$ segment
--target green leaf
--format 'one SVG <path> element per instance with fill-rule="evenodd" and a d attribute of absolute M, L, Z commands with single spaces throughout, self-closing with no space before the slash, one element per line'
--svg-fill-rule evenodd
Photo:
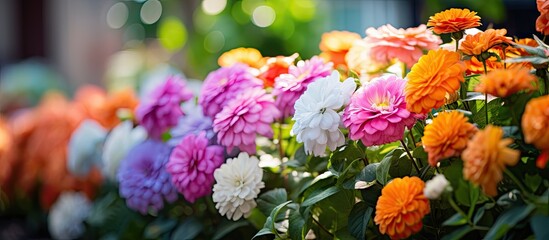
<path fill-rule="evenodd" d="M 278 216 L 281 210 L 289 204 L 291 203 L 291 201 L 287 201 L 283 203 L 282 203 L 274 208 L 267 219 L 264 225 L 264 227 L 252 238 L 254 239 L 260 236 L 272 234 L 275 234 L 276 230 L 275 228 L 276 216 Z"/>
<path fill-rule="evenodd" d="M 368 207 L 366 203 L 361 201 L 361 202 L 356 203 L 353 207 L 349 216 L 348 227 L 350 234 L 359 240 L 365 239 L 366 231 L 367 226 L 370 220 L 373 213 L 374 209 L 370 207 Z"/>
<path fill-rule="evenodd" d="M 144 234 L 144 238 L 150 239 L 154 238 L 158 238 L 161 235 L 172 230 L 175 226 L 177 223 L 177 221 L 173 219 L 158 218 L 158 219 L 150 223 L 145 229 Z"/>
<path fill-rule="evenodd" d="M 307 156 L 304 150 L 304 146 L 301 146 L 301 147 L 297 149 L 294 155 L 292 160 L 286 162 L 285 165 L 294 168 L 300 168 L 305 167 L 305 166 L 307 162 Z"/>
<path fill-rule="evenodd" d="M 212 240 L 217 240 L 222 238 L 236 229 L 244 226 L 248 226 L 250 224 L 245 220 L 241 219 L 241 220 L 234 222 L 235 221 L 230 221 L 224 220 L 215 231 L 215 233 L 212 238 Z"/>
<path fill-rule="evenodd" d="M 375 209 L 377 202 L 378 199 L 381 195 L 381 193 L 383 186 L 377 182 L 374 185 L 365 189 L 361 189 L 360 191 L 363 199 L 366 204 L 370 207 Z"/>
<path fill-rule="evenodd" d="M 362 169 L 361 171 L 355 178 L 356 181 L 363 181 L 370 182 L 376 180 L 376 171 L 380 164 L 381 163 L 371 163 Z"/>
<path fill-rule="evenodd" d="M 290 239 L 304 239 L 306 232 L 309 229 L 307 228 L 305 219 L 301 214 L 299 210 L 300 208 L 298 204 L 293 203 L 288 207 L 294 208 L 291 212 L 289 218 L 289 230 L 288 228 Z"/>
<path fill-rule="evenodd" d="M 536 238 L 537 239 L 549 239 L 549 216 L 541 215 L 536 215 L 531 218 L 531 227 L 533 231 Z"/>
<path fill-rule="evenodd" d="M 274 234 L 270 229 L 266 228 L 261 228 L 259 232 L 254 235 L 252 239 L 256 239 L 262 236 L 270 235 L 274 235 Z"/>
<path fill-rule="evenodd" d="M 356 163 L 362 163 L 361 159 L 356 159 L 350 163 L 340 175 L 337 180 L 336 184 L 339 185 L 341 185 L 345 179 L 346 180 L 348 178 L 347 175 L 354 173 L 356 173 L 356 169 L 358 168 L 354 166 L 358 164 Z"/>
<path fill-rule="evenodd" d="M 486 235 L 484 239 L 499 239 L 502 237 L 519 222 L 525 218 L 535 209 L 535 205 L 524 205 L 520 206 L 517 206 L 510 209 L 501 214 Z"/>
<path fill-rule="evenodd" d="M 455 214 L 442 223 L 443 226 L 459 226 L 467 223 L 467 218 L 462 215 L 463 214 L 457 213 Z"/>
<path fill-rule="evenodd" d="M 426 159 L 428 158 L 428 154 L 427 153 L 424 149 L 424 148 L 420 146 L 421 147 L 417 147 L 413 150 L 412 155 L 415 158 L 422 159 Z"/>
<path fill-rule="evenodd" d="M 389 175 L 393 178 L 398 178 L 406 176 L 409 176 L 412 170 L 412 163 L 413 159 L 408 158 L 404 153 L 398 157 L 391 157 L 391 165 L 389 169 Z"/>
<path fill-rule="evenodd" d="M 471 226 L 467 225 L 461 227 L 449 234 L 445 235 L 442 239 L 443 240 L 459 240 L 468 233 L 473 230 Z"/>
<path fill-rule="evenodd" d="M 528 187 L 530 189 L 533 191 L 536 191 L 539 187 L 541 184 L 542 179 L 541 176 L 537 175 L 535 175 L 525 174 L 525 183 Z"/>
<path fill-rule="evenodd" d="M 310 206 L 321 201 L 326 198 L 340 191 L 341 189 L 336 186 L 333 186 L 326 189 L 319 189 L 309 195 L 312 196 L 308 198 L 303 201 L 302 205 L 303 207 Z"/>
<path fill-rule="evenodd" d="M 481 220 L 485 213 L 487 209 L 490 209 L 494 207 L 496 205 L 493 203 L 486 203 L 486 204 L 479 208 L 474 216 L 473 223 L 474 224 L 476 224 Z"/>
<path fill-rule="evenodd" d="M 193 239 L 202 231 L 204 227 L 202 223 L 198 221 L 195 217 L 191 217 L 184 220 L 182 224 L 178 226 L 174 232 L 172 234 L 170 239 L 176 240 L 181 239 Z"/>
<path fill-rule="evenodd" d="M 348 168 L 352 161 L 362 158 L 362 153 L 354 141 L 349 141 L 347 144 L 337 149 L 331 155 L 328 164 L 328 170 L 332 172 L 335 176 L 340 177 L 346 169 L 347 171 L 352 170 Z"/>
<path fill-rule="evenodd" d="M 281 188 L 277 188 L 264 193 L 257 199 L 257 204 L 260 211 L 267 216 L 271 213 L 274 208 L 284 202 L 287 201 L 287 193 L 285 189 Z"/>
<path fill-rule="evenodd" d="M 376 170 L 376 178 L 378 182 L 384 185 L 385 185 L 390 177 L 389 173 L 389 169 L 390 171 L 393 160 L 394 159 L 398 159 L 405 154 L 405 150 L 401 148 L 397 148 L 392 150 L 383 158 Z"/>

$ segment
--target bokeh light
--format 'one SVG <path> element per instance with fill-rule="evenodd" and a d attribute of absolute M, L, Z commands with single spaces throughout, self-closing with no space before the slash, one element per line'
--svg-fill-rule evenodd
<path fill-rule="evenodd" d="M 168 17 L 161 22 L 157 34 L 160 42 L 163 47 L 170 51 L 175 52 L 183 47 L 187 40 L 187 32 L 186 28 L 182 22 L 178 18 L 174 17 Z"/>
<path fill-rule="evenodd" d="M 252 16 L 252 20 L 255 25 L 259 27 L 266 27 L 270 26 L 274 22 L 276 18 L 276 14 L 273 8 L 269 6 L 263 5 L 254 9 Z"/>
<path fill-rule="evenodd" d="M 219 31 L 213 31 L 207 35 L 206 36 L 204 42 L 204 47 L 208 52 L 212 53 L 216 53 L 220 51 L 223 47 L 225 44 L 225 37 L 223 33 Z"/>
<path fill-rule="evenodd" d="M 114 29 L 118 29 L 124 26 L 124 25 L 127 21 L 129 13 L 129 10 L 127 6 L 123 2 L 120 2 L 116 3 L 110 7 L 107 13 L 107 18 L 106 20 L 109 27 Z"/>
<path fill-rule="evenodd" d="M 149 0 L 143 4 L 140 12 L 140 16 L 143 23 L 148 24 L 152 24 L 158 21 L 160 18 L 162 14 L 162 5 L 160 1 L 156 0 Z"/>
<path fill-rule="evenodd" d="M 227 0 L 203 0 L 202 3 L 202 8 L 205 13 L 209 15 L 216 15 L 220 13 L 225 9 L 227 2 Z"/>

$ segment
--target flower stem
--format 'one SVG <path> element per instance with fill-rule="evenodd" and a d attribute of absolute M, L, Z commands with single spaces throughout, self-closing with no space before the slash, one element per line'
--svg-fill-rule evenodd
<path fill-rule="evenodd" d="M 282 136 L 282 127 L 284 120 L 282 119 L 280 119 L 278 126 L 279 133 L 278 134 L 278 146 L 280 158 L 281 161 L 285 156 L 282 144 L 283 137 Z"/>
<path fill-rule="evenodd" d="M 448 198 L 449 202 L 451 206 L 454 210 L 465 218 L 466 218 L 469 225 L 473 226 L 473 224 L 470 219 L 469 219 L 467 214 L 460 208 L 459 207 L 454 201 L 452 196 L 451 196 L 449 197 Z"/>
<path fill-rule="evenodd" d="M 489 123 L 488 108 L 488 97 L 486 92 L 485 94 L 485 113 L 486 125 L 490 124 Z M 487 74 L 487 68 L 486 61 L 484 58 L 482 62 L 483 64 L 484 70 L 484 74 Z"/>
<path fill-rule="evenodd" d="M 404 141 L 401 139 L 400 141 L 405 150 L 407 154 L 411 160 L 419 176 L 420 172 L 421 174 L 420 169 L 417 164 L 415 160 L 411 154 Z"/>
<path fill-rule="evenodd" d="M 514 176 L 514 175 L 510 170 L 506 169 L 505 168 L 504 172 L 519 188 L 525 195 L 529 194 L 529 192 L 519 179 Z"/>

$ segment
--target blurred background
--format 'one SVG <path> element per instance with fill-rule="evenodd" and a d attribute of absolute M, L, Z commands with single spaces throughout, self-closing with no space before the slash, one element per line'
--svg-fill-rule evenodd
<path fill-rule="evenodd" d="M 535 20 L 538 14 L 534 0 L 317 0 L 129 0 L 122 1 L 107 0 L 0 0 L 0 112 L 7 112 L 18 105 L 31 105 L 37 102 L 45 89 L 57 89 L 69 94 L 76 88 L 85 84 L 95 84 L 112 89 L 135 83 L 152 71 L 163 68 L 176 69 L 184 73 L 188 78 L 203 79 L 208 72 L 218 68 L 217 58 L 224 52 L 237 47 L 251 47 L 259 49 L 264 56 L 289 55 L 297 51 L 305 59 L 320 52 L 318 46 L 322 32 L 333 30 L 349 30 L 365 36 L 364 30 L 369 27 L 378 27 L 388 22 L 396 27 L 413 27 L 426 22 L 430 15 L 450 7 L 466 7 L 478 12 L 482 19 L 484 29 L 489 26 L 508 28 L 509 36 L 530 37 L 535 31 Z"/>

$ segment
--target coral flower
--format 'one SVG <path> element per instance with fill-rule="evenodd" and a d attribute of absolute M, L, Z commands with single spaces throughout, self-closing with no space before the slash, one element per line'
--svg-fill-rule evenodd
<path fill-rule="evenodd" d="M 536 0 L 537 8 L 539 12 L 548 12 L 549 10 L 549 1 L 545 0 Z"/>
<path fill-rule="evenodd" d="M 346 66 L 345 57 L 355 40 L 360 40 L 361 38 L 359 34 L 353 32 L 343 31 L 332 31 L 322 34 L 321 41 L 319 47 L 322 52 L 320 56 L 328 61 L 333 62 L 336 67 L 342 65 Z"/>
<path fill-rule="evenodd" d="M 263 80 L 265 87 L 273 87 L 276 78 L 282 74 L 287 74 L 289 67 L 293 64 L 295 60 L 299 55 L 296 53 L 291 56 L 287 57 L 283 56 L 272 57 L 267 59 L 265 64 L 260 69 L 260 73 L 258 76 L 259 79 Z"/>
<path fill-rule="evenodd" d="M 460 49 L 465 55 L 474 56 L 478 56 L 483 53 L 495 46 L 503 44 L 508 44 L 509 46 L 512 42 L 512 39 L 510 37 L 506 37 L 507 29 L 489 29 L 484 32 L 480 32 L 476 34 L 472 35 L 467 35 L 464 41 L 460 44 Z"/>
<path fill-rule="evenodd" d="M 368 28 L 366 31 L 367 36 L 364 40 L 372 46 L 370 54 L 371 54 L 372 58 L 378 62 L 386 64 L 390 63 L 393 59 L 397 59 L 405 64 L 409 67 L 416 63 L 423 54 L 423 51 L 437 49 L 442 42 L 443 41 L 439 37 L 435 35 L 423 24 L 415 28 L 399 29 L 394 28 L 391 24 L 381 26 L 377 29 L 373 28 Z"/>
<path fill-rule="evenodd" d="M 361 76 L 361 77 L 381 72 L 390 65 L 386 63 L 381 63 L 374 60 L 371 53 L 371 48 L 374 47 L 363 39 L 360 40 L 355 40 L 352 46 L 347 53 L 345 59 L 347 65 L 349 69 L 355 72 Z"/>
<path fill-rule="evenodd" d="M 273 137 L 273 132 L 271 125 L 278 116 L 279 118 L 280 112 L 276 107 L 272 96 L 266 93 L 264 89 L 258 88 L 250 89 L 238 96 L 227 104 L 220 113 L 215 116 L 213 124 L 214 131 L 217 135 L 218 143 L 228 148 L 229 153 L 234 147 L 238 147 L 242 151 L 252 154 L 256 154 L 256 146 L 255 141 L 256 137 L 256 133 L 268 137 Z"/>
<path fill-rule="evenodd" d="M 549 35 L 549 12 L 541 12 L 540 16 L 536 19 L 536 30 L 544 35 Z"/>
<path fill-rule="evenodd" d="M 525 142 L 532 144 L 537 148 L 543 151 L 549 151 L 549 131 L 546 130 L 549 129 L 549 95 L 544 96 L 540 97 L 530 100 L 527 104 L 524 113 L 522 117 L 522 129 L 525 138 Z M 537 166 L 541 168 L 545 167 L 544 162 L 538 160 Z"/>
<path fill-rule="evenodd" d="M 5 193 L 7 188 L 13 184 L 8 182 L 13 173 L 13 168 L 16 163 L 14 156 L 14 141 L 12 133 L 4 119 L 0 116 L 0 185 Z"/>
<path fill-rule="evenodd" d="M 404 133 L 405 127 L 411 128 L 414 124 L 416 119 L 416 115 L 409 112 L 406 108 L 406 104 L 404 94 L 404 87 L 406 82 L 402 79 L 393 75 L 387 75 L 387 76 L 376 78 L 369 84 L 365 85 L 355 92 L 351 98 L 350 103 L 345 110 L 343 117 L 344 124 L 349 130 L 349 135 L 352 140 L 356 140 L 361 139 L 365 146 L 379 145 L 395 141 L 402 139 Z"/>
<path fill-rule="evenodd" d="M 481 25 L 480 21 L 480 17 L 476 15 L 476 12 L 465 9 L 459 9 L 454 8 L 434 14 L 436 15 L 430 17 L 427 26 L 432 28 L 434 33 L 438 34 L 451 33 L 463 31 L 467 29 L 477 27 Z"/>
<path fill-rule="evenodd" d="M 433 122 L 425 127 L 424 134 L 422 138 L 422 142 L 425 150 L 428 154 L 428 159 L 431 166 L 435 167 L 440 160 L 450 157 L 457 156 L 467 147 L 467 143 L 477 130 L 475 126 L 467 121 L 469 120 L 460 111 L 451 111 L 449 112 L 440 112 L 433 120 Z"/>
<path fill-rule="evenodd" d="M 506 165 L 514 165 L 518 162 L 520 155 L 520 151 L 506 147 L 514 141 L 509 138 L 502 139 L 503 135 L 503 129 L 497 126 L 487 125 L 485 129 L 478 131 L 468 143 L 466 148 L 463 152 L 461 156 L 464 163 L 463 172 L 464 178 L 477 185 L 480 185 L 485 193 L 490 196 L 497 196 L 497 184 L 503 179 L 503 175 Z"/>
<path fill-rule="evenodd" d="M 253 48 L 244 48 L 243 47 L 239 48 L 233 49 L 224 53 L 219 57 L 218 62 L 219 66 L 224 67 L 229 67 L 237 63 L 243 63 L 251 67 L 258 69 L 264 64 L 264 60 L 262 55 L 257 49 Z"/>
<path fill-rule="evenodd" d="M 411 112 L 426 114 L 434 108 L 438 108 L 444 105 L 446 100 L 446 96 L 452 94 L 460 88 L 460 82 L 464 82 L 464 76 L 465 66 L 460 60 L 460 54 L 441 49 L 428 51 L 428 54 L 420 58 L 419 62 L 412 67 L 411 72 L 407 75 L 408 81 L 405 88 L 407 107 Z"/>
<path fill-rule="evenodd" d="M 380 232 L 384 234 L 388 234 L 391 239 L 404 239 L 418 232 L 422 229 L 423 225 L 422 221 L 424 216 L 430 212 L 430 208 L 429 201 L 423 193 L 425 184 L 419 177 L 406 177 L 402 178 L 395 178 L 384 187 L 376 205 L 376 214 L 374 219 L 375 223 L 379 225 Z"/>
<path fill-rule="evenodd" d="M 489 94 L 494 96 L 501 97 L 507 97 L 511 95 L 520 91 L 526 91 L 530 92 L 537 89 L 537 77 L 529 73 L 529 69 L 516 67 L 512 68 L 504 69 L 496 69 L 481 77 L 480 82 L 476 87 L 475 91 Z"/>

